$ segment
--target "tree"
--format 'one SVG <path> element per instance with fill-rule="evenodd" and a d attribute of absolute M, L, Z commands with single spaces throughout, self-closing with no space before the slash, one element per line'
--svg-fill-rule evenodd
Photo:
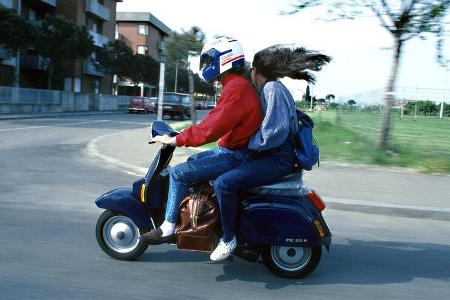
<path fill-rule="evenodd" d="M 200 77 L 198 74 L 194 74 L 194 85 L 197 93 L 199 93 L 209 95 L 214 95 L 215 93 L 214 85 L 207 82 L 201 78 Z"/>
<path fill-rule="evenodd" d="M 352 106 L 356 104 L 356 101 L 352 99 L 348 100 L 347 104 L 352 107 Z"/>
<path fill-rule="evenodd" d="M 123 41 L 117 40 L 109 42 L 105 46 L 97 51 L 97 62 L 95 65 L 98 71 L 102 71 L 111 75 L 116 75 L 119 79 L 123 80 L 125 74 L 133 55 L 132 49 L 126 45 Z"/>
<path fill-rule="evenodd" d="M 338 107 L 338 103 L 334 102 L 331 102 L 329 106 L 330 109 L 337 109 Z"/>
<path fill-rule="evenodd" d="M 16 11 L 13 9 L 6 8 L 0 5 L 0 46 L 5 48 L 9 53 L 29 48 L 32 44 L 35 34 L 34 27 L 27 22 L 23 17 L 18 15 Z"/>
<path fill-rule="evenodd" d="M 446 116 L 450 116 L 450 104 L 448 104 L 444 103 L 444 109 L 443 114 Z"/>
<path fill-rule="evenodd" d="M 73 22 L 62 16 L 47 15 L 41 23 L 37 23 L 36 27 L 36 42 L 34 46 L 36 53 L 44 58 L 48 73 L 48 89 L 52 89 L 52 82 L 56 70 L 60 70 L 64 62 L 71 62 L 78 59 L 85 59 L 89 57 L 95 49 L 92 37 L 84 26 L 80 27 Z"/>
<path fill-rule="evenodd" d="M 331 101 L 335 99 L 335 95 L 331 94 L 328 94 L 325 98 L 326 100 Z"/>
<path fill-rule="evenodd" d="M 309 84 L 306 89 L 306 91 L 304 97 L 305 102 L 310 102 L 311 100 L 310 89 Z"/>
<path fill-rule="evenodd" d="M 418 36 L 423 38 L 425 33 L 431 33 L 437 35 L 437 58 L 442 63 L 443 61 L 441 52 L 443 45 L 444 24 L 443 20 L 449 10 L 450 4 L 450 0 L 399 0 L 395 1 L 377 0 L 349 0 L 347 1 L 335 0 L 326 1 L 322 0 L 298 0 L 290 14 L 293 14 L 310 7 L 322 5 L 326 5 L 329 13 L 334 20 L 344 18 L 351 19 L 364 16 L 364 13 L 369 12 L 378 18 L 382 27 L 386 29 L 392 36 L 394 41 L 394 53 L 390 76 L 388 82 L 384 99 L 385 103 L 382 126 L 377 145 L 379 149 L 386 149 L 390 131 L 392 106 L 393 106 L 393 94 L 395 87 L 404 43 L 410 39 Z"/>
<path fill-rule="evenodd" d="M 420 115 L 435 115 L 439 112 L 440 106 L 435 104 L 434 102 L 427 100 L 429 101 L 411 101 L 407 103 L 406 104 L 404 108 L 405 113 L 408 114 L 414 114 L 416 113 Z"/>
<path fill-rule="evenodd" d="M 151 56 L 139 54 L 133 54 L 130 56 L 124 57 L 127 67 L 123 71 L 123 77 L 131 81 L 136 88 L 140 83 L 146 83 L 154 85 L 158 84 L 159 78 L 159 63 L 154 59 Z"/>
<path fill-rule="evenodd" d="M 187 67 L 188 56 L 191 55 L 199 54 L 203 46 L 205 39 L 205 35 L 199 27 L 193 26 L 187 31 L 183 31 L 180 33 L 175 32 L 165 40 L 165 53 L 167 58 L 166 63 L 166 75 L 165 79 L 166 87 L 174 87 L 175 83 L 175 72 L 178 59 L 178 76 L 177 91 L 189 92 L 188 72 Z M 206 90 L 215 91 L 212 84 L 204 82 L 208 85 L 212 85 Z M 197 85 L 194 77 L 194 91 L 199 92 L 197 88 L 198 84 Z M 213 96 L 214 92 L 211 93 Z"/>
<path fill-rule="evenodd" d="M 305 96 L 305 101 L 310 102 L 311 100 L 310 89 L 309 84 L 306 89 Z"/>

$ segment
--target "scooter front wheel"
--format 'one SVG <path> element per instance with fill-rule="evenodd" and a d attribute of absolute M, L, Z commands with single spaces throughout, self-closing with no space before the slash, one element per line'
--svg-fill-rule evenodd
<path fill-rule="evenodd" d="M 287 278 L 303 278 L 312 272 L 317 266 L 321 258 L 322 250 L 321 245 L 310 247 L 301 247 L 279 246 L 267 246 L 263 248 L 262 254 L 262 258 L 267 268 L 276 276 Z"/>
<path fill-rule="evenodd" d="M 140 231 L 133 221 L 128 217 L 122 213 L 108 210 L 105 210 L 100 216 L 97 222 L 96 231 L 96 236 L 98 244 L 104 252 L 115 259 L 124 260 L 134 260 L 144 253 L 148 246 L 148 245 L 139 240 Z"/>

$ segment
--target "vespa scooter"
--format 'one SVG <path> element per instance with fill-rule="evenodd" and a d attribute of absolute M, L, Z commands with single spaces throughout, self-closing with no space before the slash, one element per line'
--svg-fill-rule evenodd
<path fill-rule="evenodd" d="M 232 254 L 249 261 L 257 261 L 260 256 L 269 270 L 277 276 L 288 278 L 302 278 L 312 272 L 318 265 L 322 254 L 322 245 L 328 250 L 331 242 L 331 233 L 321 213 L 325 206 L 324 202 L 316 192 L 308 187 L 300 171 L 287 176 L 277 183 L 248 190 L 241 202 L 237 225 L 237 236 L 238 246 Z M 160 226 L 164 220 L 171 160 L 175 147 L 170 145 L 162 145 L 151 165 L 145 177 L 134 182 L 132 188 L 122 188 L 109 191 L 94 201 L 98 207 L 105 209 L 98 219 L 96 227 L 96 236 L 99 245 L 104 252 L 115 259 L 126 260 L 135 260 L 144 253 L 148 246 L 139 239 L 139 235 Z M 151 136 L 165 135 L 174 136 L 179 134 L 163 121 L 153 121 L 151 128 Z"/>

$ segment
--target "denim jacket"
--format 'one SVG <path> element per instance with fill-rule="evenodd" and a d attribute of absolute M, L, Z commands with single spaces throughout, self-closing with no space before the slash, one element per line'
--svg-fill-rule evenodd
<path fill-rule="evenodd" d="M 250 139 L 248 146 L 249 149 L 260 151 L 266 151 L 277 147 L 283 144 L 288 137 L 295 123 L 296 117 L 294 102 L 292 95 L 288 90 L 279 80 L 275 81 L 269 81 L 263 86 L 260 98 L 261 106 L 264 114 L 264 118 L 259 129 Z"/>

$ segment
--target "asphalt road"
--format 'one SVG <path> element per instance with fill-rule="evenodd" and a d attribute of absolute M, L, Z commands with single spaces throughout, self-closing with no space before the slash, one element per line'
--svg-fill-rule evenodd
<path fill-rule="evenodd" d="M 329 209 L 325 211 L 325 216 L 334 234 L 334 238 L 330 253 L 324 252 L 321 263 L 314 273 L 302 280 L 279 279 L 268 272 L 262 263 L 249 263 L 236 258 L 233 262 L 209 263 L 208 254 L 177 251 L 174 246 L 167 245 L 151 247 L 138 261 L 122 262 L 110 258 L 100 250 L 95 239 L 95 223 L 101 212 L 93 202 L 98 195 L 117 187 L 128 186 L 137 178 L 87 158 L 85 154 L 87 143 L 93 138 L 111 133 L 148 126 L 153 115 L 124 115 L 115 115 L 0 121 L 0 268 L 0 299 L 275 299 L 385 299 L 447 299 L 450 284 L 450 222 L 421 218 L 409 218 Z"/>

